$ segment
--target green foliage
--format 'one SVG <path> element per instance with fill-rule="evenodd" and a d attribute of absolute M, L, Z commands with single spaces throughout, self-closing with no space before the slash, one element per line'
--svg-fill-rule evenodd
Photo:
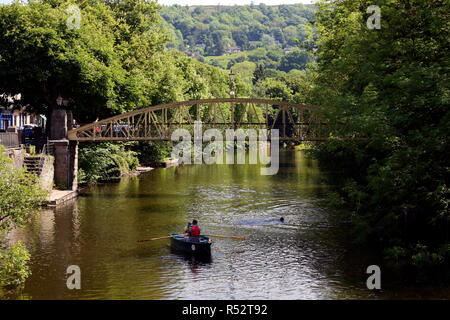
<path fill-rule="evenodd" d="M 280 98 L 280 100 L 288 101 L 292 100 L 292 92 L 285 82 L 282 81 L 277 79 L 275 79 L 269 78 L 262 82 L 262 85 L 265 89 L 265 96 L 273 99 Z"/>
<path fill-rule="evenodd" d="M 0 248 L 0 287 L 16 287 L 23 284 L 28 277 L 31 273 L 29 268 L 28 263 L 30 259 L 30 255 L 25 246 L 21 242 L 17 242 L 8 248 Z"/>
<path fill-rule="evenodd" d="M 151 103 L 154 88 L 152 82 L 146 79 L 150 66 L 157 65 L 159 52 L 162 48 L 166 39 L 165 34 L 159 31 L 159 17 L 156 3 L 138 0 L 114 1 L 43 1 L 24 4 L 18 2 L 0 7 L 0 86 L 3 92 L 11 94 L 22 93 L 20 104 L 24 105 L 29 104 L 38 112 L 48 114 L 56 107 L 56 98 L 60 94 L 64 97 L 70 99 L 70 107 L 81 121 L 94 120 L 96 116 L 108 115 L 115 112 L 121 112 Z M 66 25 L 66 21 L 69 16 L 65 11 L 69 4 L 77 4 L 81 7 L 81 29 L 69 29 Z"/>
<path fill-rule="evenodd" d="M 27 173 L 25 169 L 16 169 L 9 159 L 3 155 L 4 147 L 0 145 L 0 229 L 0 233 L 9 231 L 16 227 L 22 227 L 32 217 L 33 213 L 42 203 L 45 200 L 46 192 L 40 189 L 38 177 L 33 174 Z"/>
<path fill-rule="evenodd" d="M 172 149 L 172 143 L 163 141 L 162 143 L 157 141 L 153 142 L 139 142 L 137 146 L 133 149 L 137 152 L 140 163 L 147 164 L 151 164 L 157 162 L 163 161 L 170 156 Z"/>
<path fill-rule="evenodd" d="M 202 57 L 202 60 L 207 63 L 223 69 L 235 69 L 238 64 L 245 61 L 251 62 L 257 65 L 261 65 L 265 68 L 277 70 L 277 74 L 284 72 L 288 72 L 292 70 L 304 70 L 307 64 L 313 61 L 310 54 L 304 50 L 297 49 L 293 49 L 293 51 L 285 54 L 283 49 L 280 47 L 273 47 L 265 48 L 260 48 L 248 51 L 218 56 L 210 56 Z"/>
<path fill-rule="evenodd" d="M 69 99 L 69 107 L 78 121 L 84 123 L 115 114 L 163 102 L 171 102 L 195 95 L 197 90 L 209 90 L 195 87 L 196 81 L 189 69 L 181 70 L 179 64 L 186 63 L 178 53 L 168 54 L 164 49 L 168 35 L 161 26 L 157 3 L 140 0 L 108 1 L 93 0 L 88 2 L 82 1 L 53 1 L 45 0 L 26 4 L 16 3 L 0 7 L 0 86 L 3 92 L 10 94 L 22 93 L 22 99 L 15 103 L 24 105 L 28 104 L 38 112 L 49 115 L 52 109 L 56 107 L 56 97 L 60 96 Z M 69 4 L 77 4 L 81 8 L 81 29 L 68 29 L 65 23 L 69 15 L 64 12 Z M 196 64 L 188 62 L 199 75 L 207 77 L 215 72 Z M 214 87 L 218 83 L 208 83 L 210 94 L 216 94 Z"/>
<path fill-rule="evenodd" d="M 253 74 L 253 78 L 252 81 L 253 85 L 254 85 L 260 81 L 266 80 L 264 79 L 266 78 L 265 71 L 263 65 L 259 65 L 255 70 Z"/>
<path fill-rule="evenodd" d="M 405 258 L 407 255 L 406 250 L 402 247 L 398 246 L 395 246 L 388 248 L 384 251 L 385 255 L 386 258 L 389 259 L 395 260 L 397 262 L 401 259 Z"/>
<path fill-rule="evenodd" d="M 233 67 L 233 72 L 241 79 L 250 85 L 252 82 L 252 78 L 255 71 L 257 67 L 255 63 L 248 61 L 243 61 L 245 62 L 240 62 L 235 64 Z"/>
<path fill-rule="evenodd" d="M 234 68 L 233 66 L 245 60 L 264 65 L 264 67 L 277 69 L 285 51 L 281 48 L 296 46 L 308 37 L 307 24 L 314 18 L 315 6 L 299 4 L 291 5 L 267 6 L 262 4 L 257 6 L 248 5 L 240 6 L 217 6 L 189 7 L 176 5 L 163 7 L 160 12 L 164 20 L 164 24 L 172 36 L 172 42 L 168 43 L 168 48 L 174 48 L 185 52 L 190 55 L 194 54 L 209 64 L 226 69 Z M 299 67 L 304 68 L 305 63 L 299 60 L 296 65 L 293 61 L 294 57 L 290 60 L 285 62 L 284 68 Z M 226 55 L 226 49 L 232 46 L 239 46 L 243 52 Z"/>
<path fill-rule="evenodd" d="M 14 167 L 11 160 L 4 155 L 4 147 L 0 144 L 0 247 L 0 288 L 4 286 L 15 286 L 23 283 L 29 274 L 27 263 L 29 259 L 29 255 L 26 249 L 21 243 L 16 243 L 11 245 L 2 237 L 15 228 L 21 228 L 32 218 L 33 214 L 46 198 L 46 192 L 40 189 L 38 179 L 36 175 L 27 173 L 23 168 L 19 170 Z"/>
<path fill-rule="evenodd" d="M 94 143 L 90 144 L 84 144 L 79 147 L 79 174 L 78 178 L 80 183 L 89 183 L 97 181 L 107 181 L 116 179 L 135 170 L 139 164 L 139 163 L 136 153 L 125 149 L 125 145 L 116 143 L 101 143 L 97 144 Z"/>
<path fill-rule="evenodd" d="M 450 212 L 449 208 L 450 176 L 448 151 L 450 144 L 448 130 L 450 123 L 449 102 L 450 92 L 448 48 L 448 33 L 450 29 L 449 6 L 445 1 L 426 2 L 419 0 L 403 1 L 395 0 L 378 3 L 382 11 L 381 30 L 369 30 L 366 25 L 367 15 L 365 10 L 373 2 L 364 0 L 345 0 L 337 2 L 320 1 L 315 23 L 318 32 L 317 49 L 318 62 L 315 79 L 309 95 L 314 104 L 321 107 L 321 112 L 327 119 L 333 138 L 329 143 L 319 144 L 314 152 L 323 167 L 344 172 L 347 179 L 339 181 L 340 203 L 349 213 L 356 228 L 355 238 L 367 240 L 388 248 L 397 248 L 387 252 L 388 256 L 400 257 L 405 254 L 416 265 L 435 264 L 442 260 L 439 249 L 448 242 Z M 342 139 L 347 137 L 360 138 L 352 141 Z"/>
<path fill-rule="evenodd" d="M 295 49 L 291 52 L 290 52 L 282 57 L 280 63 L 279 70 L 286 72 L 288 72 L 295 69 L 296 70 L 301 70 L 305 69 L 306 65 L 311 61 L 310 53 L 305 50 Z"/>
<path fill-rule="evenodd" d="M 248 5 L 242 6 L 216 6 L 190 7 L 177 5 L 163 7 L 160 13 L 175 37 L 171 46 L 184 51 L 188 47 L 197 48 L 202 44 L 207 55 L 222 55 L 226 45 L 236 45 L 241 47 L 245 50 L 255 45 L 250 43 L 250 41 L 266 42 L 266 45 L 271 45 L 278 41 L 280 45 L 295 45 L 295 39 L 303 40 L 306 36 L 304 28 L 308 21 L 312 20 L 314 15 L 315 7 L 301 4 L 272 6 L 261 4 L 257 6 Z"/>

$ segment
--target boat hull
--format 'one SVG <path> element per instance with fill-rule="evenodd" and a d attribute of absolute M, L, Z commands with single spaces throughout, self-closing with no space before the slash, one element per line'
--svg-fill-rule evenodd
<path fill-rule="evenodd" d="M 177 234 L 171 234 L 171 247 L 176 251 L 182 252 L 188 254 L 205 256 L 206 255 L 211 255 L 211 248 L 212 242 L 209 238 L 205 236 L 195 237 L 189 237 L 181 236 Z"/>

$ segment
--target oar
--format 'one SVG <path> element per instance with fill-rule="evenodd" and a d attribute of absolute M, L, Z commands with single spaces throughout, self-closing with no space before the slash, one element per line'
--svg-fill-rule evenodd
<path fill-rule="evenodd" d="M 209 235 L 207 236 L 214 237 L 227 238 L 238 239 L 245 240 L 245 237 L 243 236 L 235 236 L 217 235 Z M 166 239 L 173 237 L 170 235 L 171 236 L 167 236 L 154 238 L 142 240 L 138 240 L 138 242 L 145 242 L 157 240 Z M 184 233 L 183 235 L 185 235 Z"/>
<path fill-rule="evenodd" d="M 162 237 L 154 238 L 142 240 L 138 240 L 138 242 L 145 242 L 157 240 L 163 239 L 167 239 L 172 237 L 171 234 L 170 236 L 166 236 Z"/>
<path fill-rule="evenodd" d="M 238 239 L 245 240 L 245 237 L 243 236 L 234 236 L 218 235 L 208 235 L 206 236 L 213 237 L 227 238 Z"/>

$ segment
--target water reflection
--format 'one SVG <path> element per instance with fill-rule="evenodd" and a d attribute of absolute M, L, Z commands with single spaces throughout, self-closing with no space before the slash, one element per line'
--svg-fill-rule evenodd
<path fill-rule="evenodd" d="M 260 165 L 195 165 L 155 170 L 137 177 L 126 178 L 116 184 L 99 185 L 88 190 L 77 200 L 55 210 L 45 210 L 21 235 L 27 242 L 32 254 L 32 274 L 20 298 L 49 299 L 292 299 L 369 298 L 374 294 L 365 288 L 365 262 L 361 257 L 348 263 L 346 247 L 341 238 L 340 226 L 334 218 L 334 214 L 320 205 L 320 201 L 328 188 L 315 162 L 307 158 L 300 152 L 281 152 L 280 171 L 276 176 L 260 176 Z M 246 240 L 214 238 L 211 261 L 205 261 L 171 252 L 169 239 L 141 243 L 137 240 L 163 236 L 183 229 L 187 221 L 198 219 L 203 233 L 245 236 Z M 72 264 L 80 266 L 82 275 L 82 290 L 67 290 L 66 285 L 66 268 Z M 384 292 L 378 292 L 375 297 L 383 297 Z M 279 222 L 281 215 L 285 220 L 284 224 Z"/>

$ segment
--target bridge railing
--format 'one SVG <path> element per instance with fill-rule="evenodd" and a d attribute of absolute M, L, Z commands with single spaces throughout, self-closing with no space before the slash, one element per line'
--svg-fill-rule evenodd
<path fill-rule="evenodd" d="M 69 132 L 69 139 L 81 141 L 113 141 L 142 140 L 170 140 L 173 131 L 180 128 L 187 129 L 193 135 L 194 126 L 195 122 L 202 124 L 202 131 L 212 128 L 221 130 L 232 129 L 267 129 L 270 134 L 270 129 L 279 129 L 280 140 L 297 140 L 301 141 L 324 140 L 320 128 L 325 123 L 318 117 L 314 107 L 305 105 L 275 100 L 257 99 L 230 99 L 212 99 L 178 102 L 141 109 L 82 126 Z"/>

